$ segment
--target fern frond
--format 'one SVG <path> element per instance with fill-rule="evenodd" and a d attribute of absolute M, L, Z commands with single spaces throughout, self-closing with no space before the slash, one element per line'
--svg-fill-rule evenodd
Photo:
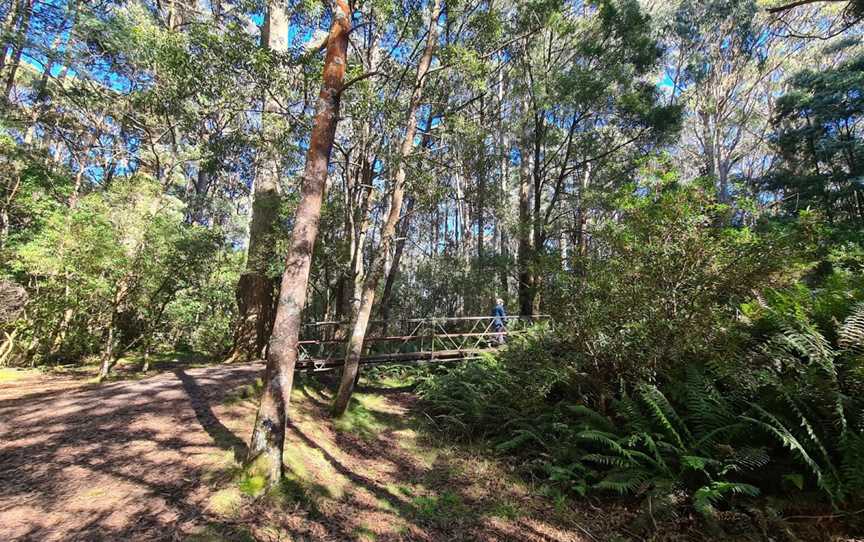
<path fill-rule="evenodd" d="M 781 421 L 757 404 L 751 403 L 751 407 L 768 422 L 762 420 L 742 415 L 742 419 L 751 423 L 764 430 L 770 435 L 776 438 L 781 445 L 794 453 L 810 470 L 816 478 L 819 487 L 829 493 L 829 495 L 834 499 L 834 494 L 825 478 L 822 470 L 818 464 L 810 455 L 806 449 L 790 431 L 785 426 Z"/>
<path fill-rule="evenodd" d="M 610 432 L 614 430 L 614 425 L 611 420 L 605 416 L 586 406 L 580 404 L 578 405 L 567 404 L 563 406 L 569 413 L 579 418 L 588 424 L 592 428 Z"/>
<path fill-rule="evenodd" d="M 693 499 L 694 508 L 704 515 L 712 515 L 715 511 L 715 506 L 726 497 L 732 495 L 758 496 L 760 492 L 758 488 L 748 484 L 720 481 L 699 488 L 694 494 Z"/>
<path fill-rule="evenodd" d="M 864 302 L 859 302 L 853 307 L 850 315 L 846 318 L 838 331 L 838 344 L 842 349 L 858 353 L 864 352 Z"/>
<path fill-rule="evenodd" d="M 653 386 L 644 385 L 640 387 L 640 397 L 647 407 L 649 412 L 655 421 L 660 424 L 661 428 L 668 434 L 683 451 L 687 447 L 681 435 L 683 433 L 688 440 L 692 440 L 692 437 L 684 424 L 673 407 L 663 393 Z"/>
<path fill-rule="evenodd" d="M 651 473 L 642 469 L 628 469 L 626 470 L 618 470 L 612 472 L 594 486 L 596 489 L 614 491 L 620 494 L 627 494 L 638 493 L 648 488 L 653 478 Z"/>

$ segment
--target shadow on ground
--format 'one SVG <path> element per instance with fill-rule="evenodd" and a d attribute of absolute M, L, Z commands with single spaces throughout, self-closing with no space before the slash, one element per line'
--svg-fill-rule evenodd
<path fill-rule="evenodd" d="M 576 524 L 583 519 L 563 516 L 547 501 L 536 497 L 498 463 L 439 442 L 430 442 L 419 429 L 412 395 L 403 390 L 362 385 L 346 416 L 335 422 L 328 417 L 333 381 L 297 380 L 285 453 L 287 477 L 280 491 L 262 495 L 256 481 L 243 475 L 235 459 L 244 457 L 256 404 L 254 383 L 262 367 L 250 365 L 222 365 L 204 368 L 179 368 L 145 379 L 96 385 L 61 379 L 45 379 L 12 385 L 0 391 L 0 540 L 191 540 L 428 541 L 473 540 L 566 541 L 595 540 L 588 533 L 604 528 L 596 520 L 588 527 Z"/>
<path fill-rule="evenodd" d="M 178 370 L 142 380 L 94 385 L 53 379 L 4 389 L 0 406 L 0 540 L 176 540 L 206 525 L 223 533 L 231 539 L 245 535 L 243 529 L 208 515 L 203 509 L 212 481 L 209 476 L 230 461 L 229 456 L 244 453 L 245 443 L 222 424 L 210 405 L 219 404 L 231 389 L 255 380 L 260 370 L 259 366 L 247 365 Z"/>
<path fill-rule="evenodd" d="M 413 396 L 404 391 L 361 384 L 346 417 L 333 422 L 328 416 L 335 381 L 328 378 L 321 380 L 299 379 L 295 388 L 285 454 L 290 497 L 286 503 L 263 499 L 234 511 L 236 517 L 249 524 L 253 518 L 266 518 L 266 528 L 252 528 L 257 539 L 414 541 L 480 540 L 485 541 L 569 541 L 592 540 L 577 529 L 571 519 L 560 516 L 549 501 L 532 496 L 526 487 L 497 463 L 440 442 L 430 442 L 418 425 Z M 236 407 L 246 410 L 247 421 L 254 413 L 254 403 L 250 401 Z M 296 514 L 284 512 L 293 506 L 303 513 L 301 522 Z"/>

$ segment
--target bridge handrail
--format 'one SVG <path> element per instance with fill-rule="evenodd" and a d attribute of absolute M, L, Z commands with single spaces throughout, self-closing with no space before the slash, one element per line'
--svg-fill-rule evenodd
<path fill-rule="evenodd" d="M 446 317 L 410 318 L 398 318 L 386 320 L 370 320 L 369 325 L 385 323 L 391 323 L 404 322 L 411 323 L 434 322 L 465 321 L 491 320 L 497 317 L 491 316 Z M 517 321 L 524 320 L 529 321 L 551 319 L 550 315 L 539 314 L 529 316 L 515 315 L 511 316 L 509 315 L 504 317 L 505 320 L 513 320 Z M 348 321 L 322 321 L 303 324 L 304 327 L 312 327 L 334 325 L 345 325 L 349 323 Z"/>

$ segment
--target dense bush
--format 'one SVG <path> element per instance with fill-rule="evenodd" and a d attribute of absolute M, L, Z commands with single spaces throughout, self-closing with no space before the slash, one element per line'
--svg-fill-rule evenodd
<path fill-rule="evenodd" d="M 426 381 L 420 391 L 437 423 L 453 434 L 490 439 L 498 452 L 518 456 L 533 473 L 566 490 L 579 494 L 595 491 L 645 495 L 669 495 L 678 490 L 688 490 L 695 508 L 708 514 L 718 502 L 732 495 L 756 495 L 761 492 L 818 491 L 837 506 L 854 499 L 864 491 L 864 410 L 861 350 L 864 346 L 864 304 L 857 307 L 835 330 L 838 339 L 833 343 L 813 325 L 778 330 L 750 353 L 751 371 L 721 378 L 707 366 L 690 366 L 686 378 L 660 387 L 647 383 L 621 386 L 620 394 L 601 413 L 597 405 L 589 406 L 580 386 L 582 375 L 576 371 L 562 373 L 551 359 L 536 359 L 550 354 L 559 341 L 546 335 L 533 336 L 498 359 L 489 357 L 479 364 L 466 365 Z"/>
<path fill-rule="evenodd" d="M 598 385 L 598 392 L 610 394 L 613 390 L 599 388 L 606 384 L 617 385 L 618 377 L 649 382 L 670 375 L 712 351 L 736 349 L 738 342 L 736 323 L 739 304 L 769 286 L 783 284 L 796 277 L 800 267 L 790 255 L 806 259 L 807 237 L 804 227 L 773 229 L 728 226 L 733 212 L 728 206 L 716 203 L 710 185 L 679 186 L 673 173 L 640 185 L 629 187 L 614 198 L 612 208 L 620 209 L 621 219 L 598 225 L 594 240 L 597 251 L 583 257 L 581 274 L 563 274 L 548 302 L 559 323 L 562 339 L 583 356 L 580 370 L 589 374 Z"/>
<path fill-rule="evenodd" d="M 509 345 L 505 353 L 428 378 L 419 389 L 434 420 L 450 434 L 487 439 L 498 453 L 515 456 L 529 472 L 564 491 L 581 495 L 591 492 L 663 497 L 686 495 L 691 505 L 708 516 L 735 497 L 803 492 L 839 507 L 857 500 L 864 490 L 864 323 L 864 288 L 860 276 L 860 247 L 853 243 L 829 250 L 820 266 L 786 257 L 785 248 L 808 240 L 807 220 L 784 232 L 719 226 L 724 207 L 714 206 L 699 188 L 666 187 L 654 195 L 636 196 L 627 217 L 601 232 L 606 273 L 598 269 L 561 286 L 579 292 L 560 314 L 556 330 L 538 329 Z"/>
<path fill-rule="evenodd" d="M 22 278 L 33 294 L 23 316 L 11 324 L 4 347 L 6 363 L 76 362 L 93 355 L 112 360 L 129 348 L 148 351 L 164 346 L 197 349 L 212 353 L 225 349 L 234 305 L 232 292 L 243 256 L 226 249 L 225 240 L 217 230 L 186 224 L 181 201 L 163 194 L 161 186 L 143 176 L 116 180 L 105 190 L 84 195 L 68 206 L 39 204 L 50 196 L 34 190 L 32 206 L 38 209 L 38 226 L 31 229 L 26 237 L 14 238 L 8 243 L 0 271 Z"/>

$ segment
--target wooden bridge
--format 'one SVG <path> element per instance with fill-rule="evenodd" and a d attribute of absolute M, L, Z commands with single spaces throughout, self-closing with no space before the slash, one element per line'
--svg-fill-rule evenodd
<path fill-rule="evenodd" d="M 391 363 L 421 363 L 459 361 L 479 358 L 482 353 L 497 350 L 502 342 L 524 333 L 531 324 L 549 319 L 547 315 L 537 315 L 529 317 L 506 316 L 506 330 L 502 333 L 496 332 L 494 325 L 495 317 L 486 316 L 377 320 L 370 321 L 369 328 L 364 344 L 364 354 L 360 359 L 360 365 Z M 346 321 L 325 321 L 305 324 L 299 344 L 299 358 L 295 370 L 309 372 L 333 370 L 344 365 Z"/>

